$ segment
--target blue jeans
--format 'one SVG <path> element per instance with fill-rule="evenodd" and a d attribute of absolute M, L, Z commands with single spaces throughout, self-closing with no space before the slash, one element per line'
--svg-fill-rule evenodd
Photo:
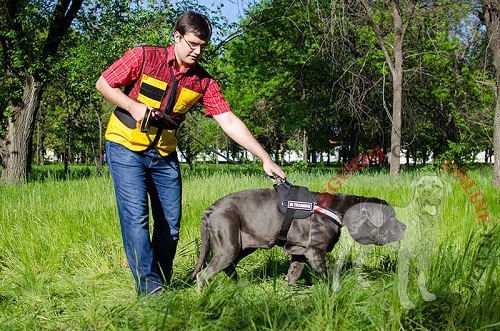
<path fill-rule="evenodd" d="M 164 157 L 160 156 L 156 150 L 152 149 L 142 152 L 134 152 L 121 145 L 107 141 L 106 145 L 107 159 L 111 175 L 113 179 L 125 253 L 135 281 L 137 294 L 141 295 L 153 293 L 169 284 L 172 271 L 172 265 L 176 250 L 179 234 L 181 214 L 181 197 L 182 193 L 180 169 L 176 152 Z M 153 220 L 152 234 L 150 237 L 148 194 L 151 205 Z"/>

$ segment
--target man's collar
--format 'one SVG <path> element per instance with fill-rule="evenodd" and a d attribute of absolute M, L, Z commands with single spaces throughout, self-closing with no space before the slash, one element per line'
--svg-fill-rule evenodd
<path fill-rule="evenodd" d="M 167 61 L 172 68 L 173 68 L 176 75 L 180 73 L 180 74 L 184 74 L 186 73 L 194 67 L 195 66 L 192 66 L 182 70 L 179 69 L 176 62 L 175 51 L 175 46 L 174 44 L 167 46 Z"/>
<path fill-rule="evenodd" d="M 167 60 L 169 64 L 173 61 L 175 61 L 175 45 L 173 44 L 168 46 L 167 47 Z"/>

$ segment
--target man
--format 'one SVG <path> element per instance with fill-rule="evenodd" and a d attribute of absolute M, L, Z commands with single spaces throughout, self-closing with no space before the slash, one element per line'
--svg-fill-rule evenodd
<path fill-rule="evenodd" d="M 174 35 L 175 44 L 165 47 L 137 47 L 130 50 L 103 72 L 96 83 L 96 87 L 105 98 L 117 106 L 110 119 L 106 132 L 106 148 L 108 165 L 113 179 L 125 252 L 135 281 L 137 293 L 142 295 L 155 293 L 170 282 L 172 267 L 179 235 L 181 212 L 181 176 L 176 152 L 177 142 L 175 134 L 186 113 L 198 101 L 205 107 L 206 116 L 214 118 L 228 136 L 262 160 L 264 171 L 269 175 L 284 178 L 285 174 L 256 140 L 242 121 L 232 113 L 215 80 L 197 63 L 208 45 L 212 31 L 210 22 L 204 15 L 188 12 L 181 15 L 176 24 Z M 148 195 L 150 200 L 154 225 L 154 229 L 150 240 L 149 225 Z"/>

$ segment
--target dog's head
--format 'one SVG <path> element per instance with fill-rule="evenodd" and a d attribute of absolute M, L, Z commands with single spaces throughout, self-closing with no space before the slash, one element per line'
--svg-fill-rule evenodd
<path fill-rule="evenodd" d="M 433 175 L 425 175 L 413 181 L 410 187 L 412 194 L 412 203 L 416 209 L 417 212 L 427 216 L 436 216 L 444 198 L 450 190 L 449 186 L 440 177 Z"/>
<path fill-rule="evenodd" d="M 343 218 L 343 223 L 348 230 L 353 239 L 362 244 L 368 244 L 383 245 L 401 240 L 403 237 L 406 226 L 396 218 L 396 215 L 393 207 L 385 201 L 377 199 L 368 199 L 367 201 L 359 203 L 348 209 Z"/>

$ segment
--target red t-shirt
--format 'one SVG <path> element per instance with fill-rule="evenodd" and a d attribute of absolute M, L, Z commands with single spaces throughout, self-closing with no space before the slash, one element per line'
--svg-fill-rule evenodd
<path fill-rule="evenodd" d="M 125 87 L 130 85 L 139 77 L 143 60 L 143 52 L 141 47 L 136 47 L 128 51 L 119 59 L 104 71 L 102 75 L 110 86 L 114 88 L 121 87 Z M 205 108 L 205 116 L 211 116 L 220 114 L 231 111 L 229 105 L 221 93 L 220 87 L 216 81 L 212 78 L 200 102 Z M 158 69 L 161 70 L 170 70 L 171 66 L 177 80 L 186 75 L 189 71 L 194 70 L 194 75 L 207 73 L 197 64 L 196 66 L 182 70 L 178 70 L 175 66 L 175 58 L 174 45 L 167 46 L 167 59 L 168 67 Z M 132 90 L 127 94 L 136 100 L 140 87 L 136 86 L 137 91 Z M 188 75 L 188 79 L 197 79 L 192 75 Z"/>

